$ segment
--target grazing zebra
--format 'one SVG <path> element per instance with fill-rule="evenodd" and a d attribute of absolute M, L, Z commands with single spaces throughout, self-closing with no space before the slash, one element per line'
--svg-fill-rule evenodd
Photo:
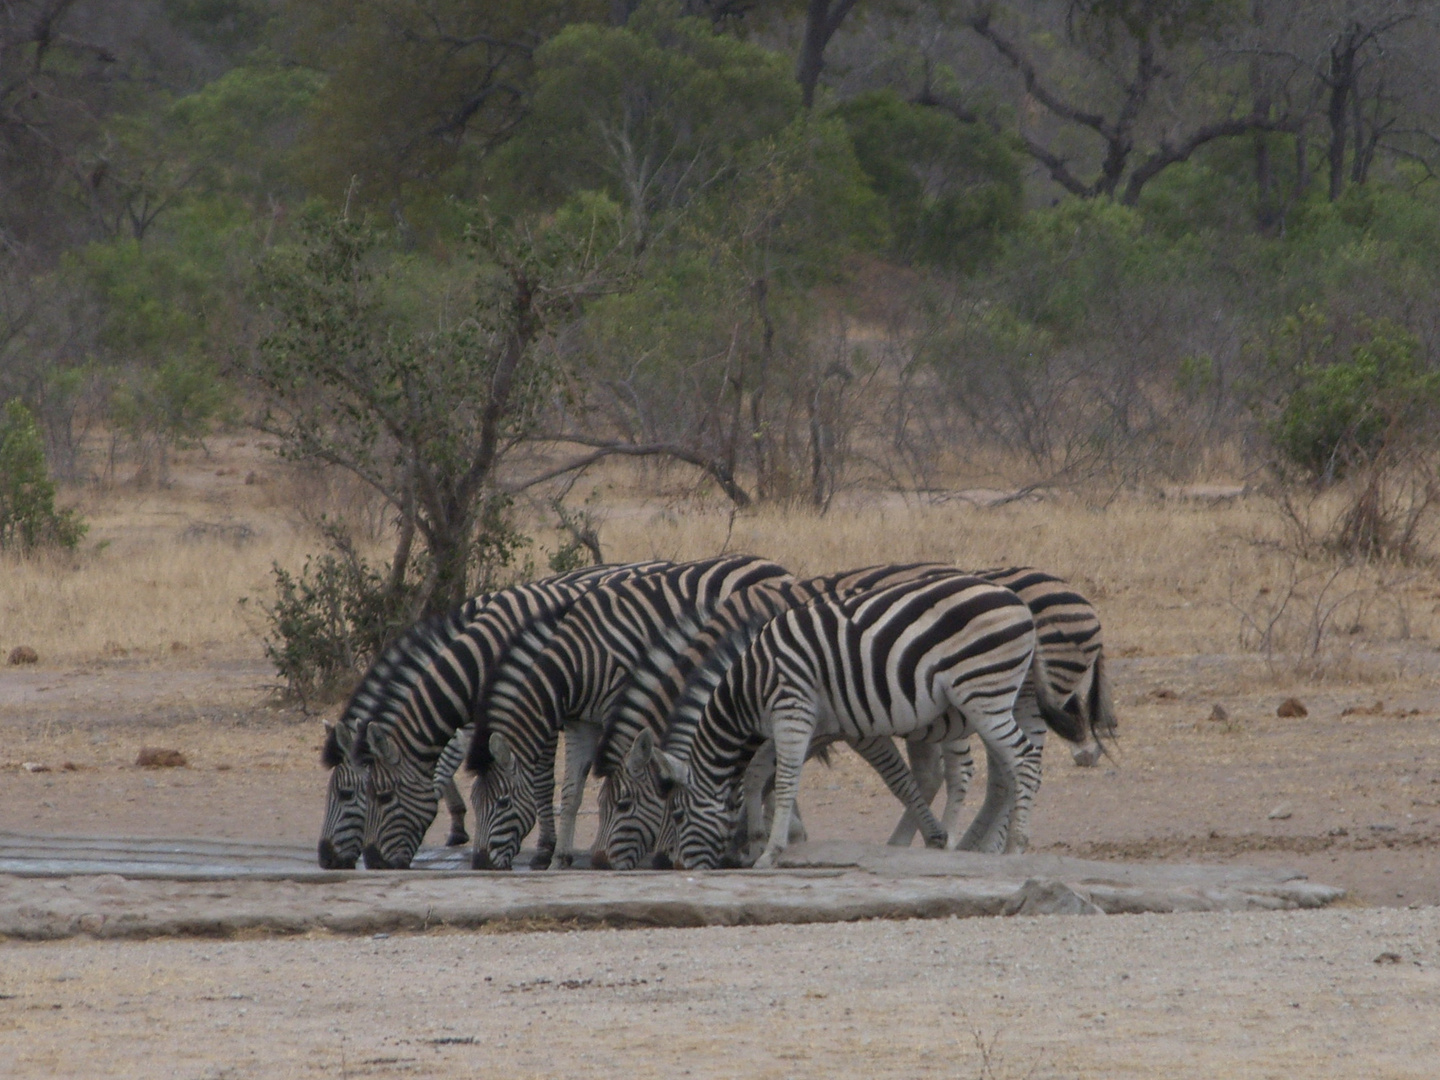
<path fill-rule="evenodd" d="M 324 869 L 354 869 L 362 851 L 366 811 L 363 772 L 350 762 L 340 748 L 335 725 L 326 723 L 326 738 L 322 751 L 322 765 L 332 770 L 327 788 L 326 809 L 318 849 L 319 866 Z M 436 764 L 433 780 L 437 800 L 443 799 L 450 815 L 450 830 L 445 845 L 451 847 L 465 845 L 470 839 L 465 827 L 466 806 L 456 787 L 453 776 L 465 759 L 474 725 L 468 724 L 459 730 L 447 745 Z"/>
<path fill-rule="evenodd" d="M 719 644 L 754 631 L 781 613 L 823 595 L 848 596 L 880 587 L 956 572 L 952 566 L 926 563 L 869 567 L 790 583 L 776 583 L 734 594 L 719 606 L 687 648 L 675 649 L 662 642 L 645 657 L 604 722 L 594 772 L 603 779 L 599 794 L 600 824 L 592 854 L 593 864 L 618 869 L 634 869 L 651 851 L 665 852 L 666 807 L 648 767 L 649 747 L 666 734 L 668 718 L 692 674 L 709 660 Z M 762 788 L 769 778 L 764 758 L 757 758 L 754 768 L 747 772 L 743 802 L 750 834 L 759 830 Z M 905 764 L 879 744 L 859 748 L 888 782 L 898 762 L 902 770 Z M 648 731 L 651 738 L 632 753 L 637 735 Z"/>
<path fill-rule="evenodd" d="M 553 786 L 555 748 L 562 728 L 566 737 L 566 757 L 558 836 L 552 850 L 542 845 L 533 866 L 546 867 L 554 856 L 563 868 L 572 862 L 575 819 L 600 732 L 599 722 L 638 663 L 656 643 L 669 638 L 676 650 L 696 632 L 713 609 L 733 593 L 790 577 L 777 563 L 749 556 L 727 556 L 670 567 L 664 571 L 596 587 L 573 605 L 544 649 L 533 660 L 507 660 L 489 692 L 484 719 L 471 744 L 468 765 L 477 774 L 473 790 L 475 841 L 473 864 L 476 868 L 508 869 L 543 805 L 536 800 L 546 796 L 545 777 Z"/>
<path fill-rule="evenodd" d="M 337 744 L 351 764 L 363 773 L 366 805 L 363 856 L 371 869 L 407 869 L 437 809 L 434 776 L 437 762 L 459 729 L 474 721 L 500 662 L 511 653 L 538 653 L 570 606 L 595 585 L 660 568 L 669 564 L 654 563 L 594 567 L 505 590 L 470 601 L 449 615 L 428 619 L 411 629 L 381 655 L 355 692 L 336 730 Z"/>
<path fill-rule="evenodd" d="M 1036 624 L 1038 651 L 1044 658 L 1052 700 L 1064 703 L 1060 715 L 1044 715 L 1030 683 L 1022 691 L 1015 710 L 1016 720 L 1034 744 L 1043 750 L 1048 726 L 1070 742 L 1073 759 L 1082 766 L 1094 766 L 1103 751 L 1102 736 L 1114 736 L 1117 726 L 1104 660 L 1100 620 L 1093 606 L 1064 579 L 1029 566 L 977 570 L 974 575 L 1011 590 L 1028 605 Z M 990 769 L 986 800 L 959 846 L 965 850 L 983 849 L 1003 843 L 1006 824 L 1006 794 L 995 769 Z M 927 804 L 937 791 L 941 778 L 935 744 L 916 740 L 908 743 L 912 768 Z M 916 830 L 916 823 L 907 812 L 888 841 L 891 845 L 908 846 Z"/>
<path fill-rule="evenodd" d="M 727 668 L 693 726 L 672 725 L 663 747 L 652 750 L 652 762 L 671 797 L 679 863 L 686 868 L 717 867 L 729 837 L 726 808 L 747 761 L 767 738 L 774 740 L 776 758 L 775 807 L 770 840 L 755 866 L 772 867 L 785 844 L 802 763 L 813 736 L 842 736 L 853 743 L 880 736 L 914 736 L 934 730 L 945 744 L 979 735 L 1015 797 L 1008 835 L 1009 850 L 1024 850 L 1040 754 L 1014 720 L 1014 704 L 1035 658 L 1035 624 L 1028 607 L 1013 592 L 977 578 L 957 574 L 877 590 L 847 598 L 821 597 L 768 623 Z M 1034 682 L 1044 709 L 1057 709 L 1043 669 Z M 952 797 L 942 820 L 951 827 L 959 808 Z"/>

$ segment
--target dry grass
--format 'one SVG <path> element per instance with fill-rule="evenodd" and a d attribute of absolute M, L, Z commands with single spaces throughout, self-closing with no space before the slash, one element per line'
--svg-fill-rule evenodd
<path fill-rule="evenodd" d="M 1062 495 L 986 508 L 960 499 L 939 503 L 894 494 L 846 495 L 824 517 L 805 509 L 765 508 L 733 516 L 727 505 L 687 496 L 643 497 L 662 478 L 649 471 L 616 469 L 595 475 L 595 507 L 607 559 L 696 558 L 726 549 L 773 557 L 801 575 L 882 562 L 935 560 L 973 567 L 1032 563 L 1072 579 L 1096 602 L 1105 621 L 1108 646 L 1118 655 L 1168 656 L 1247 653 L 1269 659 L 1269 676 L 1383 681 L 1391 670 L 1384 651 L 1395 641 L 1440 639 L 1440 581 L 1429 571 L 1308 561 L 1286 553 L 1284 525 L 1269 503 L 1257 497 L 1214 505 L 1126 495 L 1101 508 L 1078 496 Z M 173 486 L 161 492 L 118 491 L 84 497 L 80 508 L 93 527 L 79 555 L 66 558 L 0 561 L 0 653 L 22 642 L 37 649 L 44 665 L 62 665 L 126 653 L 177 664 L 204 654 L 259 657 L 263 618 L 256 607 L 271 595 L 271 562 L 294 568 L 321 545 L 313 525 L 321 513 L 343 513 L 383 545 L 383 518 L 350 487 L 285 469 L 265 448 L 239 437 L 212 442 L 209 456 L 194 452 L 176 462 Z M 536 565 L 560 540 L 537 514 L 527 530 L 537 538 Z M 583 503 L 583 487 L 570 495 L 571 506 Z"/>

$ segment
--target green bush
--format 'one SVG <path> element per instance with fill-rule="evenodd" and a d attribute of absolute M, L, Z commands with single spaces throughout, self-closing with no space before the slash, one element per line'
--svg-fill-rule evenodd
<path fill-rule="evenodd" d="M 1292 371 L 1292 385 L 1270 425 L 1271 440 L 1282 457 L 1326 483 L 1339 478 L 1356 466 L 1373 462 L 1389 442 L 1401 437 L 1411 439 L 1418 433 L 1426 414 L 1440 401 L 1440 372 L 1427 370 L 1422 363 L 1420 340 L 1413 334 L 1384 320 L 1369 325 L 1368 335 L 1351 346 L 1347 355 L 1313 309 L 1308 309 L 1281 327 L 1281 342 L 1299 350 Z"/>
<path fill-rule="evenodd" d="M 88 529 L 73 510 L 57 510 L 54 504 L 55 486 L 48 476 L 42 439 L 33 415 L 19 399 L 13 399 L 6 405 L 0 421 L 0 549 L 16 548 L 23 553 L 44 547 L 76 548 Z"/>

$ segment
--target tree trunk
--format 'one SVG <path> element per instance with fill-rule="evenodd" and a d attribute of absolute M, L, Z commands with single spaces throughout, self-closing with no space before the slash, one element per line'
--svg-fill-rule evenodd
<path fill-rule="evenodd" d="M 824 53 L 828 43 L 858 0 L 808 0 L 805 25 L 797 59 L 796 78 L 801 88 L 803 106 L 808 109 L 813 107 L 818 81 L 824 67 Z"/>
<path fill-rule="evenodd" d="M 1329 199 L 1333 202 L 1340 198 L 1344 191 L 1346 147 L 1351 120 L 1348 106 L 1355 87 L 1357 54 L 1363 39 L 1360 26 L 1353 22 L 1343 36 L 1337 39 L 1330 51 L 1330 69 L 1327 81 L 1331 93 L 1327 108 L 1327 119 L 1330 127 L 1329 164 Z"/>

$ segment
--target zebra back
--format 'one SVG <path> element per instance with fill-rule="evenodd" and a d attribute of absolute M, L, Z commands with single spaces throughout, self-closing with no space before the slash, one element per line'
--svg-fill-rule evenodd
<path fill-rule="evenodd" d="M 353 696 L 342 721 L 354 729 L 357 759 L 363 764 L 373 764 L 369 741 L 372 730 L 384 730 L 399 747 L 402 758 L 431 769 L 457 730 L 467 725 L 496 677 L 501 663 L 512 648 L 531 642 L 533 648 L 553 634 L 555 625 L 576 601 L 593 587 L 667 565 L 652 563 L 594 567 L 513 587 L 468 602 L 452 614 L 425 621 L 406 633 L 377 661 Z"/>
<path fill-rule="evenodd" d="M 666 722 L 692 675 L 727 641 L 732 657 L 739 642 L 781 613 L 823 595 L 847 596 L 872 589 L 957 571 L 942 564 L 922 564 L 879 565 L 791 582 L 767 582 L 760 586 L 734 593 L 718 606 L 698 632 L 680 649 L 678 640 L 666 637 L 651 648 L 620 692 L 620 696 L 605 719 L 595 766 L 596 775 L 607 778 L 618 768 L 638 732 L 649 729 L 658 739 L 664 735 Z"/>
<path fill-rule="evenodd" d="M 1103 660 L 1103 641 L 1099 616 L 1089 601 L 1064 579 L 1032 567 L 1008 567 L 976 571 L 976 576 L 1003 586 L 1016 593 L 1031 610 L 1036 626 L 1038 649 L 1045 662 L 1051 701 L 1060 703 L 1060 709 L 1042 706 L 1042 714 L 1048 726 L 1068 742 L 1084 742 L 1091 730 L 1114 731 L 1115 722 Z"/>
<path fill-rule="evenodd" d="M 526 760 L 537 760 L 560 727 L 573 719 L 598 719 L 649 648 L 663 642 L 672 653 L 693 637 L 709 613 L 729 597 L 759 591 L 789 578 L 788 572 L 776 563 L 751 556 L 726 556 L 676 566 L 596 587 L 572 606 L 543 650 L 533 657 L 516 652 L 505 660 L 485 700 L 485 714 L 471 743 L 468 766 L 479 773 L 491 765 L 489 735 L 499 733 Z"/>

